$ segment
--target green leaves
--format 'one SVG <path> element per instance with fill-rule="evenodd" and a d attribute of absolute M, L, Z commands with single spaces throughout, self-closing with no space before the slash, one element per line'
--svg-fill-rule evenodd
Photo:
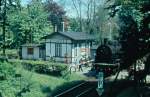
<path fill-rule="evenodd" d="M 17 48 L 21 45 L 25 43 L 32 42 L 39 42 L 39 41 L 41 37 L 46 35 L 52 32 L 52 27 L 50 22 L 48 22 L 48 12 L 44 10 L 44 5 L 41 0 L 32 0 L 28 6 L 21 6 L 20 0 L 6 0 L 8 1 L 6 7 L 7 5 L 7 16 L 6 23 L 7 21 L 6 32 L 6 43 L 7 47 L 12 48 Z M 0 16 L 3 17 L 1 13 L 3 13 L 3 11 L 1 11 Z M 1 17 L 0 19 L 2 19 Z M 0 29 L 1 31 L 1 27 Z M 0 34 L 1 36 L 1 32 Z M 3 2 L 2 3 L 3 5 Z"/>
<path fill-rule="evenodd" d="M 46 35 L 51 32 L 52 32 L 52 30 L 50 22 L 47 21 L 48 15 L 48 13 L 44 10 L 44 6 L 42 2 L 43 1 L 38 0 L 34 0 L 26 7 L 21 7 L 21 9 L 13 9 L 9 10 L 8 15 L 8 20 L 9 24 L 8 31 L 11 33 L 12 37 L 11 47 L 13 48 L 17 48 L 21 45 L 25 43 L 32 42 L 39 42 L 39 41 L 41 37 Z"/>
<path fill-rule="evenodd" d="M 10 79 L 8 78 L 13 75 L 15 72 L 15 71 L 12 66 L 8 63 L 5 62 L 3 63 L 0 62 L 0 73 L 1 75 L 6 77 L 6 79 Z"/>
<path fill-rule="evenodd" d="M 124 63 L 122 64 L 125 64 L 125 68 L 129 67 L 132 64 L 139 58 L 143 57 L 144 56 L 148 53 L 149 53 L 150 41 L 149 42 L 150 36 L 150 29 L 148 28 L 149 22 L 150 24 L 150 19 L 148 19 L 150 16 L 150 14 L 148 14 L 150 10 L 150 8 L 147 6 L 150 6 L 150 1 L 146 0 L 116 0 L 115 3 L 121 6 L 119 10 L 118 9 L 119 22 L 120 32 L 120 39 L 122 48 L 120 49 L 123 51 L 122 58 Z"/>

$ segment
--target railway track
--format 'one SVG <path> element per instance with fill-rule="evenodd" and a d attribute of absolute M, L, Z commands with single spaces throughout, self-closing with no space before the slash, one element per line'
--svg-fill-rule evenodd
<path fill-rule="evenodd" d="M 96 91 L 96 86 L 97 86 L 96 82 L 95 82 L 88 81 L 84 82 L 69 89 L 53 97 L 93 97 L 91 96 L 95 97 L 99 97 Z"/>

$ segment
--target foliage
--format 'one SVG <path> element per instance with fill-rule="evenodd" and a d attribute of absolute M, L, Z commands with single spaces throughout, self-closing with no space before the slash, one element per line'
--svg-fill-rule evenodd
<path fill-rule="evenodd" d="M 56 94 L 57 87 L 63 85 L 64 83 L 66 84 L 71 82 L 75 80 L 81 80 L 86 79 L 82 76 L 79 76 L 74 74 L 70 75 L 69 74 L 69 79 L 67 80 L 61 77 L 55 77 L 53 76 L 40 74 L 32 71 L 29 71 L 25 69 L 22 67 L 22 63 L 18 60 L 17 62 L 16 60 L 9 63 L 5 62 L 4 63 L 0 63 L 0 71 L 1 75 L 3 73 L 7 75 L 7 79 L 3 80 L 0 80 L 0 92 L 2 95 L 2 97 L 45 97 L 49 95 L 49 94 L 53 94 L 54 90 Z M 69 85 L 72 86 L 75 83 L 73 83 Z M 68 85 L 66 85 L 66 89 L 68 86 Z"/>
<path fill-rule="evenodd" d="M 122 55 L 123 63 L 123 68 L 126 68 L 132 64 L 135 63 L 136 60 L 143 57 L 144 56 L 148 53 L 150 52 L 149 50 L 150 46 L 150 40 L 149 42 L 150 36 L 150 28 L 148 28 L 148 26 L 150 22 L 150 16 L 149 12 L 150 10 L 149 5 L 150 7 L 150 1 L 148 0 L 116 0 L 114 4 L 109 8 L 113 10 L 111 16 L 118 15 L 119 19 L 120 33 L 120 41 L 122 46 L 123 56 Z"/>
<path fill-rule="evenodd" d="M 17 50 L 13 49 L 6 49 L 6 55 L 8 59 L 14 59 L 19 58 Z M 0 56 L 2 56 L 3 55 L 1 50 L 0 52 Z"/>
<path fill-rule="evenodd" d="M 48 74 L 52 75 L 56 75 L 60 76 L 66 74 L 65 72 L 68 70 L 68 65 L 66 64 L 61 63 L 57 63 L 46 61 L 40 61 L 42 60 L 38 61 L 26 60 L 20 60 L 22 61 L 18 60 L 12 60 L 9 62 L 13 63 L 17 63 L 18 62 L 23 65 L 24 68 L 28 70 L 32 70 L 37 72 L 40 73 Z"/>
<path fill-rule="evenodd" d="M 16 91 L 15 87 L 9 87 L 14 85 L 12 84 L 16 82 L 14 79 L 15 74 L 15 70 L 11 64 L 6 62 L 0 62 L 0 92 L 2 95 L 2 97 L 8 95 L 6 96 L 16 97 L 12 95 L 14 95 L 14 91 L 15 93 Z M 8 93 L 9 91 L 9 95 Z"/>
<path fill-rule="evenodd" d="M 80 28 L 77 21 L 76 22 L 76 18 L 70 18 L 69 21 L 70 29 L 68 30 L 75 31 L 79 31 L 80 29 Z"/>
<path fill-rule="evenodd" d="M 2 79 L 3 80 L 9 79 L 10 78 L 14 75 L 15 71 L 13 67 L 13 65 L 12 67 L 9 63 L 3 62 L 5 63 L 0 62 L 0 76 Z M 0 80 L 1 80 L 1 79 L 0 78 Z"/>
<path fill-rule="evenodd" d="M 6 6 L 6 23 L 5 27 L 6 27 L 5 39 L 5 44 L 7 48 L 19 48 L 19 46 L 25 43 L 32 42 L 39 42 L 39 41 L 41 37 L 46 35 L 50 33 L 51 33 L 52 30 L 51 23 L 47 20 L 48 16 L 48 12 L 44 10 L 44 5 L 41 0 L 32 0 L 28 6 L 22 6 L 20 0 L 8 0 L 8 2 Z M 3 36 L 4 36 L 1 32 L 0 34 L 0 41 L 3 41 Z M 2 14 L 4 9 L 2 10 L 1 8 L 0 14 L 1 12 L 0 16 L 3 17 Z M 4 4 L 3 1 L 1 6 L 5 5 Z M 0 30 L 2 29 L 1 27 Z"/>
<path fill-rule="evenodd" d="M 57 3 L 52 0 L 47 0 L 45 3 L 45 10 L 48 11 L 49 15 L 48 20 L 51 21 L 51 22 L 53 26 L 53 27 L 57 26 L 57 30 L 60 31 L 62 31 L 62 23 L 65 19 L 65 13 L 66 13 L 63 8 L 64 7 L 59 6 Z"/>
<path fill-rule="evenodd" d="M 44 11 L 44 6 L 40 0 L 36 1 L 38 0 L 32 0 L 28 6 L 26 7 L 24 7 L 20 10 L 15 11 L 13 10 L 11 14 L 10 12 L 8 19 L 10 24 L 9 28 L 10 30 L 13 34 L 13 41 L 12 46 L 18 47 L 19 46 L 24 43 L 28 42 L 32 42 L 39 41 L 39 40 L 41 37 L 47 35 L 45 34 L 49 34 L 46 32 L 51 32 L 50 24 L 47 20 L 48 15 L 46 11 Z"/>

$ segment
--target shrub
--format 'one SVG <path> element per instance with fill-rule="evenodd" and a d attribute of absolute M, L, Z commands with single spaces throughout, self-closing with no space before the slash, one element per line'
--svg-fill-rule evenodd
<path fill-rule="evenodd" d="M 15 75 L 15 71 L 13 67 L 10 63 L 4 62 L 0 62 L 0 80 L 5 80 L 13 76 L 14 73 Z"/>
<path fill-rule="evenodd" d="M 32 70 L 36 71 L 35 72 L 47 74 L 53 75 L 57 76 L 56 75 L 58 76 L 62 76 L 64 73 L 65 72 L 68 70 L 68 65 L 66 64 L 54 62 L 44 61 L 39 60 L 41 61 L 37 60 L 39 61 L 27 60 L 11 60 L 11 63 L 16 64 L 21 63 L 19 64 L 23 64 L 21 65 L 26 69 L 31 71 Z"/>
<path fill-rule="evenodd" d="M 8 58 L 9 59 L 14 59 L 19 58 L 19 57 L 18 53 L 16 49 L 6 49 L 6 55 Z M 3 56 L 3 54 L 4 53 L 0 52 L 0 56 Z"/>

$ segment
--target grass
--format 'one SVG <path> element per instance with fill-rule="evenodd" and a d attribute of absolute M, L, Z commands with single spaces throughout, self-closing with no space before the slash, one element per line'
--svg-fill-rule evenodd
<path fill-rule="evenodd" d="M 3 86 L 7 89 L 0 90 L 0 92 L 2 92 L 4 96 L 5 97 L 16 97 L 16 94 L 20 92 L 23 88 L 27 87 L 27 85 L 31 85 L 29 87 L 29 91 L 24 92 L 22 93 L 22 97 L 47 97 L 47 95 L 56 93 L 58 88 L 58 87 L 63 86 L 64 90 L 65 88 L 69 88 L 68 85 L 70 86 L 74 84 L 75 83 L 70 83 L 74 81 L 84 80 L 86 78 L 80 75 L 74 74 L 68 75 L 61 77 L 63 76 L 58 77 L 42 74 L 37 73 L 33 71 L 31 71 L 24 69 L 22 65 L 18 63 L 14 64 L 12 64 L 16 71 L 16 74 L 21 74 L 21 78 L 19 78 L 16 80 L 16 78 L 14 78 L 10 80 L 4 81 L 1 83 L 0 81 L 1 86 Z M 7 81 L 10 83 L 8 84 L 7 85 Z M 16 81 L 12 81 L 13 80 L 14 80 Z"/>
<path fill-rule="evenodd" d="M 36 72 L 31 72 L 26 70 L 22 70 L 21 73 L 23 76 L 24 77 L 27 79 L 28 79 L 33 82 L 38 83 L 41 85 L 47 85 L 51 87 L 51 89 L 54 89 L 55 87 L 60 85 L 65 82 L 69 82 L 77 80 L 83 80 L 86 78 L 80 75 L 74 74 L 69 75 L 69 79 L 67 79 L 60 77 L 56 77 L 42 74 L 34 73 Z"/>
<path fill-rule="evenodd" d="M 38 83 L 40 85 L 46 86 L 44 85 L 50 86 L 51 89 L 53 89 L 58 85 L 60 85 L 65 82 L 65 79 L 59 78 L 52 76 L 45 75 L 36 73 L 35 72 L 31 72 L 26 70 L 23 70 L 22 73 L 24 77 L 25 78 L 29 80 L 34 83 Z"/>
<path fill-rule="evenodd" d="M 26 70 L 22 70 L 21 73 L 23 76 L 24 79 L 26 79 L 22 81 L 24 81 L 27 80 L 25 81 L 30 83 L 31 81 L 31 89 L 30 93 L 28 93 L 25 95 L 23 96 L 27 97 L 25 96 L 29 97 L 32 97 L 33 94 L 33 97 L 46 97 L 46 96 L 48 92 L 52 92 L 55 88 L 56 87 L 64 83 L 66 81 L 63 79 L 51 76 L 40 74 L 33 72 L 28 71 Z M 44 92 L 44 90 L 45 88 L 47 92 Z"/>
<path fill-rule="evenodd" d="M 23 69 L 22 74 L 26 74 L 24 75 L 25 79 L 27 79 L 34 84 L 32 86 L 32 90 L 35 90 L 35 88 L 37 92 L 39 92 L 38 94 L 42 93 L 41 94 L 45 96 L 41 96 L 36 95 L 36 97 L 44 97 L 46 96 L 44 95 L 51 94 L 57 94 L 57 92 L 61 92 L 63 91 L 59 91 L 58 88 L 62 90 L 64 89 L 65 90 L 68 88 L 72 87 L 72 85 L 77 84 L 74 82 L 86 79 L 82 76 L 76 75 L 77 74 L 72 74 L 68 77 L 70 77 L 69 79 L 65 79 L 61 77 L 47 76 L 48 75 L 39 74 L 32 72 L 24 70 Z M 34 91 L 30 91 L 32 92 Z M 68 86 L 69 85 L 71 86 Z"/>
<path fill-rule="evenodd" d="M 0 81 L 0 87 L 3 87 L 1 88 L 0 89 L 0 96 L 2 92 L 2 96 L 5 97 L 16 97 L 17 92 L 18 93 L 25 87 L 29 84 L 30 84 L 29 90 L 30 88 L 30 90 L 23 93 L 22 92 L 22 97 L 46 97 L 48 95 L 54 94 L 61 91 L 58 91 L 58 88 L 66 90 L 66 89 L 71 87 L 76 84 L 76 82 L 87 79 L 85 77 L 81 75 L 73 74 L 73 73 L 68 75 L 56 77 L 57 76 L 53 76 L 37 73 L 33 71 L 30 71 L 24 68 L 23 67 L 22 63 L 27 63 L 31 62 L 33 64 L 37 64 L 35 65 L 41 64 L 45 64 L 45 61 L 27 61 L 23 60 L 23 61 L 18 59 L 16 60 L 12 60 L 12 59 L 8 61 L 12 61 L 13 62 L 9 62 L 13 65 L 13 69 L 14 67 L 16 71 L 16 74 L 21 74 L 21 77 L 9 79 L 5 81 Z M 17 55 L 17 51 L 15 50 L 7 50 L 6 53 L 6 55 Z M 60 63 L 59 63 L 54 66 L 60 65 Z M 0 51 L 0 56 L 2 53 L 2 51 Z M 48 63 L 51 65 L 51 64 L 49 61 Z"/>

